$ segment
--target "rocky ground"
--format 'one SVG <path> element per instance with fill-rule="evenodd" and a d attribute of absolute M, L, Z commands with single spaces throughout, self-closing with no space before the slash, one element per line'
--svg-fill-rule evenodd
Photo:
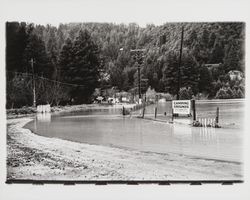
<path fill-rule="evenodd" d="M 84 144 L 53 138 L 48 138 L 36 135 L 29 130 L 22 127 L 33 118 L 27 118 L 8 119 L 7 124 L 7 180 L 16 179 L 49 180 L 243 180 L 242 164 L 234 162 L 226 162 L 197 158 L 176 154 L 162 154 L 136 151 L 125 149 Z"/>

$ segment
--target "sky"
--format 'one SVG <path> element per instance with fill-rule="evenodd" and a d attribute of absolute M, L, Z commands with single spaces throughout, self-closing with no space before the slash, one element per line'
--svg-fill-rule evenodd
<path fill-rule="evenodd" d="M 101 22 L 124 23 L 136 22 L 143 27 L 147 24 L 151 24 L 160 25 L 167 22 L 186 21 L 242 21 L 248 12 L 247 7 L 242 6 L 245 0 L 211 0 L 207 1 L 203 0 L 124 0 L 45 0 L 41 1 L 35 0 L 1 0 L 5 7 L 2 12 L 5 19 L 9 21 L 20 21 L 33 22 L 39 24 L 46 24 L 48 23 L 56 26 L 60 23 L 75 22 Z M 241 16 L 231 14 L 241 12 Z"/>

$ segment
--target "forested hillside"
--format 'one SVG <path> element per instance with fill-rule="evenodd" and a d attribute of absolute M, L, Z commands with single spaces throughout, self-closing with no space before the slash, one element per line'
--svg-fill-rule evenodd
<path fill-rule="evenodd" d="M 209 98 L 244 98 L 244 72 L 245 68 L 244 61 L 245 28 L 244 23 L 167 23 L 161 26 L 149 25 L 143 28 L 134 23 L 129 24 L 95 23 L 79 23 L 61 24 L 57 27 L 49 25 L 44 26 L 26 23 L 8 22 L 6 26 L 6 62 L 7 84 L 7 107 L 18 107 L 26 105 L 32 105 L 32 77 L 36 82 L 37 103 L 65 104 L 70 102 L 75 104 L 91 102 L 96 88 L 100 88 L 101 92 L 115 87 L 117 91 L 124 91 L 133 92 L 137 90 L 138 75 L 136 62 L 130 50 L 135 49 L 144 49 L 141 71 L 141 79 L 148 82 L 141 89 L 146 90 L 149 86 L 157 92 L 168 93 L 174 96 L 177 90 L 179 53 L 182 27 L 184 28 L 184 38 L 181 69 L 181 92 L 187 92 L 190 98 L 193 94 L 197 97 L 202 96 Z M 238 73 L 235 79 L 231 77 L 232 70 Z M 33 69 L 30 59 L 34 60 Z"/>

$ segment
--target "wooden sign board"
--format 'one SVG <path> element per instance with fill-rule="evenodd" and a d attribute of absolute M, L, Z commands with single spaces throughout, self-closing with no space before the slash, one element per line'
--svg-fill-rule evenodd
<path fill-rule="evenodd" d="M 189 100 L 173 100 L 172 103 L 173 114 L 189 115 L 191 111 L 191 101 Z"/>

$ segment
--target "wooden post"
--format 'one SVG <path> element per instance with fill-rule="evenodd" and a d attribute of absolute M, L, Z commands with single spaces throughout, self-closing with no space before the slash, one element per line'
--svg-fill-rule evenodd
<path fill-rule="evenodd" d="M 173 108 L 172 109 L 172 123 L 174 121 L 174 117 Z"/>
<path fill-rule="evenodd" d="M 155 120 L 157 117 L 157 107 L 155 107 Z"/>
<path fill-rule="evenodd" d="M 216 124 L 220 123 L 219 122 L 219 107 L 217 107 L 216 114 Z"/>
<path fill-rule="evenodd" d="M 123 115 L 125 115 L 125 110 L 124 105 L 122 111 Z"/>
<path fill-rule="evenodd" d="M 195 100 L 194 99 L 190 100 L 192 101 L 193 115 L 193 121 L 196 121 L 196 111 Z"/>
<path fill-rule="evenodd" d="M 145 110 L 145 103 L 143 103 L 143 109 L 142 118 L 144 118 Z"/>

